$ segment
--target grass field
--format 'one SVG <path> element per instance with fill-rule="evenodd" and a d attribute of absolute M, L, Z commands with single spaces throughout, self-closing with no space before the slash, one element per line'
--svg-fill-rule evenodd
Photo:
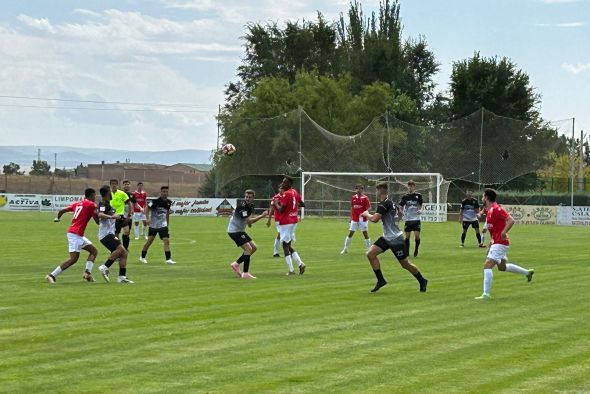
<path fill-rule="evenodd" d="M 105 284 L 95 268 L 96 283 L 82 283 L 83 260 L 61 275 L 56 285 L 47 285 L 43 277 L 67 256 L 65 233 L 70 218 L 55 225 L 50 214 L 30 213 L 0 213 L 2 232 L 0 254 L 0 393 L 84 392 L 223 392 L 246 393 L 271 392 L 474 392 L 590 392 L 590 235 L 588 229 L 550 226 L 514 226 L 510 259 L 537 272 L 532 283 L 517 275 L 495 271 L 491 301 L 476 301 L 472 298 L 481 294 L 484 250 L 478 249 L 471 231 L 465 249 L 459 249 L 459 223 L 423 224 L 422 255 L 414 261 L 429 280 L 428 293 L 419 293 L 417 281 L 386 254 L 381 265 L 389 284 L 377 293 L 369 293 L 375 280 L 362 249 L 362 236 L 356 234 L 348 256 L 339 254 L 348 227 L 345 221 L 310 219 L 299 225 L 297 248 L 308 267 L 304 276 L 286 277 L 285 260 L 271 258 L 273 231 L 260 223 L 250 230 L 259 247 L 250 271 L 259 278 L 253 282 L 235 278 L 228 265 L 239 253 L 225 233 L 227 219 L 173 217 L 171 231 L 174 266 L 165 266 L 161 243 L 156 241 L 148 256 L 149 265 L 138 264 L 139 243 L 132 240 L 128 276 L 137 282 L 133 285 Z M 86 234 L 95 242 L 97 227 L 91 223 Z M 369 228 L 373 239 L 379 237 L 380 225 Z M 106 250 L 98 244 L 100 262 L 107 258 Z"/>

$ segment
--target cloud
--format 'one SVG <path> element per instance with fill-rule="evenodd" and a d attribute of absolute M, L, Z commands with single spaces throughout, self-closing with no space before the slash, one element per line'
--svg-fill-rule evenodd
<path fill-rule="evenodd" d="M 584 22 L 568 22 L 566 23 L 555 23 L 549 24 L 541 23 L 537 23 L 536 26 L 541 27 L 548 27 L 569 28 L 574 28 L 586 26 Z"/>
<path fill-rule="evenodd" d="M 55 33 L 56 29 L 52 26 L 48 19 L 42 18 L 36 19 L 26 15 L 22 14 L 17 17 L 17 19 L 26 25 L 33 28 L 50 33 Z"/>
<path fill-rule="evenodd" d="M 95 17 L 100 18 L 98 17 L 102 17 L 102 15 L 101 14 L 90 10 L 84 9 L 75 9 L 73 12 L 73 14 L 77 14 Z"/>
<path fill-rule="evenodd" d="M 584 72 L 590 71 L 590 61 L 589 63 L 583 64 L 579 63 L 577 64 L 563 63 L 562 66 L 563 69 L 572 74 L 576 75 L 580 74 Z"/>

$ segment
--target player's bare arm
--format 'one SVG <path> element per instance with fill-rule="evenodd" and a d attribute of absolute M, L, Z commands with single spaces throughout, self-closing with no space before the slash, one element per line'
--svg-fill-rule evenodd
<path fill-rule="evenodd" d="M 361 216 L 365 218 L 369 221 L 375 223 L 379 222 L 380 221 L 382 216 L 378 213 L 372 214 L 371 215 L 369 211 L 364 211 L 366 212 L 361 213 L 360 217 Z"/>
<path fill-rule="evenodd" d="M 58 222 L 60 221 L 62 216 L 67 212 L 70 211 L 68 208 L 65 208 L 58 211 L 56 218 L 55 217 L 54 222 Z"/>
<path fill-rule="evenodd" d="M 268 227 L 270 227 L 271 223 L 272 215 L 273 217 L 275 207 L 274 206 L 272 202 L 271 202 L 268 213 L 268 219 L 266 225 Z"/>
<path fill-rule="evenodd" d="M 251 225 L 264 218 L 268 215 L 268 211 L 264 211 L 263 213 L 255 217 L 248 217 L 247 221 L 246 221 L 248 225 Z"/>
<path fill-rule="evenodd" d="M 512 216 L 511 217 L 510 213 L 506 219 L 506 224 L 502 232 L 501 231 L 501 236 L 503 240 L 506 239 L 507 234 L 510 230 L 514 224 L 515 222 Z"/>

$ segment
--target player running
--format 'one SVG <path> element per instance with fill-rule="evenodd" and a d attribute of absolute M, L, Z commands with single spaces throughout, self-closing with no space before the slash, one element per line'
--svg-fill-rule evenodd
<path fill-rule="evenodd" d="M 409 256 L 410 246 L 410 240 L 411 232 L 414 231 L 415 241 L 414 257 L 418 257 L 418 252 L 421 240 L 420 236 L 421 228 L 421 221 L 420 216 L 423 203 L 422 195 L 415 191 L 416 186 L 414 181 L 412 180 L 407 182 L 409 192 L 403 196 L 399 204 L 403 209 L 405 224 L 404 228 L 405 236 L 405 244 L 407 249 L 407 253 Z"/>
<path fill-rule="evenodd" d="M 84 235 L 85 230 L 89 221 L 96 215 L 96 207 L 95 200 L 96 194 L 95 190 L 91 188 L 87 188 L 84 193 L 85 199 L 74 203 L 58 212 L 54 222 L 59 222 L 63 214 L 67 212 L 73 212 L 73 216 L 71 225 L 68 229 L 67 234 L 69 254 L 69 258 L 50 273 L 46 277 L 47 282 L 53 284 L 61 273 L 78 261 L 81 249 L 90 252 L 86 262 L 85 271 L 83 275 L 83 279 L 88 282 L 94 282 L 92 275 L 92 271 L 93 265 L 98 253 L 97 249 L 93 245 Z"/>
<path fill-rule="evenodd" d="M 346 254 L 355 231 L 361 230 L 365 239 L 366 251 L 371 247 L 371 241 L 368 232 L 368 222 L 364 217 L 360 217 L 361 213 L 370 209 L 371 205 L 369 198 L 364 193 L 364 189 L 363 185 L 357 184 L 355 187 L 356 193 L 351 196 L 351 217 L 349 233 L 345 240 L 344 247 L 340 254 Z"/>
<path fill-rule="evenodd" d="M 109 186 L 105 185 L 99 189 L 102 200 L 98 206 L 98 213 L 96 219 L 99 225 L 98 237 L 100 241 L 111 253 L 105 263 L 99 266 L 99 270 L 107 283 L 110 282 L 109 276 L 110 268 L 115 261 L 118 260 L 119 266 L 119 270 L 118 283 L 130 284 L 135 283 L 126 277 L 126 267 L 128 252 L 119 239 L 115 235 L 115 224 L 118 217 L 110 204 L 111 198 L 111 190 Z"/>
<path fill-rule="evenodd" d="M 475 299 L 482 300 L 491 299 L 491 292 L 493 276 L 493 268 L 496 264 L 500 271 L 506 271 L 526 276 L 528 283 L 532 280 L 534 269 L 526 269 L 514 264 L 508 262 L 507 257 L 507 253 L 509 246 L 509 240 L 508 233 L 515 222 L 512 216 L 500 205 L 496 201 L 497 194 L 495 190 L 491 189 L 485 189 L 482 198 L 482 202 L 487 212 L 486 221 L 492 242 L 490 247 L 484 265 L 484 269 L 483 294 Z"/>
<path fill-rule="evenodd" d="M 134 228 L 135 240 L 139 240 L 139 225 L 142 221 L 141 237 L 147 239 L 147 235 L 146 232 L 148 225 L 145 212 L 147 199 L 147 193 L 143 189 L 143 182 L 137 182 L 137 189 L 132 193 L 135 199 L 136 205 L 135 203 L 133 216 Z"/>
<path fill-rule="evenodd" d="M 461 237 L 461 247 L 464 247 L 465 237 L 466 239 L 466 234 L 470 226 L 475 230 L 478 243 L 479 247 L 485 248 L 482 239 L 479 229 L 478 212 L 480 207 L 477 199 L 473 198 L 471 190 L 467 190 L 465 199 L 462 200 L 459 218 L 459 222 L 462 223 L 462 227 L 463 229 Z"/>
<path fill-rule="evenodd" d="M 370 292 L 376 292 L 387 283 L 380 269 L 380 262 L 377 256 L 382 253 L 390 249 L 399 262 L 401 266 L 412 274 L 419 283 L 419 288 L 420 292 L 426 292 L 428 280 L 424 278 L 417 267 L 409 261 L 407 251 L 404 240 L 403 234 L 396 223 L 396 218 L 402 218 L 397 205 L 388 197 L 388 187 L 387 183 L 381 183 L 376 186 L 378 203 L 376 213 L 372 215 L 367 211 L 363 212 L 361 215 L 370 221 L 376 223 L 382 220 L 383 231 L 383 235 L 372 245 L 367 253 L 367 256 L 378 282 Z"/>
<path fill-rule="evenodd" d="M 303 275 L 306 269 L 306 265 L 302 261 L 298 254 L 292 246 L 292 243 L 295 239 L 295 232 L 298 221 L 298 208 L 305 206 L 298 192 L 292 188 L 293 178 L 285 176 L 281 184 L 284 191 L 281 197 L 273 202 L 275 208 L 280 212 L 279 225 L 280 237 L 287 265 L 289 270 L 287 275 L 293 275 L 295 274 L 292 262 L 293 258 L 299 266 L 299 274 Z"/>
<path fill-rule="evenodd" d="M 146 217 L 149 223 L 148 236 L 146 243 L 144 245 L 141 253 L 140 262 L 144 264 L 148 263 L 146 259 L 148 250 L 154 240 L 156 235 L 159 235 L 160 239 L 163 241 L 165 254 L 165 263 L 171 265 L 177 263 L 171 259 L 171 254 L 169 238 L 169 231 L 168 227 L 170 212 L 172 201 L 168 199 L 169 190 L 168 186 L 162 186 L 160 192 L 159 198 L 148 201 L 147 208 Z"/>
<path fill-rule="evenodd" d="M 254 211 L 254 204 L 253 202 L 255 194 L 253 190 L 249 189 L 245 191 L 244 200 L 238 200 L 236 208 L 230 219 L 227 230 L 229 237 L 235 242 L 237 246 L 243 249 L 242 255 L 235 261 L 230 264 L 232 270 L 242 279 L 256 279 L 256 277 L 249 273 L 249 269 L 251 256 L 255 253 L 257 249 L 256 245 L 250 236 L 245 231 L 247 225 L 250 226 L 266 216 L 268 212 L 264 211 L 260 216 L 250 217 Z M 240 271 L 240 264 L 243 263 L 243 272 Z"/>
<path fill-rule="evenodd" d="M 128 226 L 128 217 L 133 210 L 133 206 L 126 192 L 118 188 L 119 183 L 117 179 L 111 179 L 109 183 L 111 188 L 111 198 L 110 205 L 115 209 L 115 213 L 119 216 L 115 224 L 115 235 L 118 237 L 122 229 Z M 127 234 L 127 239 L 125 239 L 125 233 L 124 231 L 123 240 L 123 245 L 127 250 L 126 244 L 128 247 L 128 231 Z"/>
<path fill-rule="evenodd" d="M 273 257 L 280 257 L 279 248 L 281 244 L 280 239 L 280 217 L 281 213 L 275 208 L 274 201 L 278 201 L 284 191 L 283 187 L 279 185 L 279 190 L 277 194 L 274 195 L 270 202 L 270 207 L 268 215 L 268 219 L 266 225 L 269 228 L 271 224 L 271 219 L 274 218 L 275 226 L 277 231 L 277 235 L 274 242 L 273 249 Z"/>

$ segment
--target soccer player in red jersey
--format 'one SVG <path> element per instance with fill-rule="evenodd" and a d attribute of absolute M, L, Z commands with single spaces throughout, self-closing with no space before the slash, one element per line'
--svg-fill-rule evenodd
<path fill-rule="evenodd" d="M 68 212 L 73 212 L 73 216 L 71 225 L 68 229 L 67 236 L 69 247 L 69 258 L 46 276 L 47 283 L 55 283 L 58 276 L 69 267 L 77 262 L 82 249 L 88 251 L 89 255 L 87 259 L 85 271 L 83 275 L 83 279 L 89 282 L 94 282 L 92 275 L 92 271 L 93 265 L 98 253 L 96 248 L 92 244 L 84 235 L 85 230 L 89 221 L 97 215 L 95 201 L 96 193 L 94 189 L 90 188 L 85 190 L 85 199 L 74 203 L 58 212 L 57 216 L 53 221 L 59 222 L 62 215 Z"/>
<path fill-rule="evenodd" d="M 515 222 L 511 215 L 500 205 L 496 201 L 497 194 L 495 190 L 491 189 L 485 189 L 482 198 L 482 202 L 487 212 L 486 223 L 492 242 L 487 255 L 484 265 L 484 271 L 483 294 L 475 299 L 482 300 L 491 298 L 491 291 L 493 275 L 492 269 L 496 264 L 500 271 L 506 271 L 526 276 L 528 283 L 532 280 L 534 269 L 526 269 L 514 264 L 508 262 L 507 257 L 507 252 L 510 244 L 508 234 Z"/>
<path fill-rule="evenodd" d="M 292 246 L 292 243 L 295 239 L 295 231 L 298 221 L 298 207 L 304 207 L 302 199 L 298 192 L 292 188 L 293 178 L 286 176 L 283 180 L 281 185 L 284 191 L 281 197 L 273 202 L 274 206 L 280 213 L 279 229 L 280 233 L 280 240 L 282 243 L 285 259 L 289 269 L 288 275 L 294 275 L 295 273 L 293 268 L 292 259 L 294 259 L 298 265 L 299 269 L 300 276 L 306 271 L 306 266 Z"/>
<path fill-rule="evenodd" d="M 352 238 L 356 230 L 361 230 L 365 239 L 366 251 L 371 247 L 371 241 L 368 232 L 368 222 L 366 218 L 359 216 L 365 211 L 369 210 L 371 206 L 368 196 L 364 195 L 364 187 L 358 183 L 355 187 L 356 193 L 351 198 L 351 217 L 349 233 L 345 240 L 344 247 L 340 254 L 346 254 L 349 246 L 352 240 Z"/>
<path fill-rule="evenodd" d="M 271 200 L 267 223 L 266 224 L 267 227 L 270 227 L 271 223 L 271 219 L 274 218 L 276 230 L 277 230 L 277 235 L 274 242 L 273 249 L 273 257 L 280 257 L 279 252 L 279 248 L 281 244 L 280 239 L 280 219 L 281 213 L 275 207 L 274 202 L 279 200 L 284 190 L 280 185 L 279 190 L 277 194 L 275 194 Z"/>
<path fill-rule="evenodd" d="M 138 182 L 136 191 L 132 193 L 135 199 L 134 211 L 133 216 L 134 228 L 135 240 L 139 240 L 139 226 L 140 220 L 142 223 L 141 236 L 147 240 L 146 230 L 148 226 L 146 218 L 145 210 L 147 201 L 147 193 L 143 189 L 143 182 Z"/>

